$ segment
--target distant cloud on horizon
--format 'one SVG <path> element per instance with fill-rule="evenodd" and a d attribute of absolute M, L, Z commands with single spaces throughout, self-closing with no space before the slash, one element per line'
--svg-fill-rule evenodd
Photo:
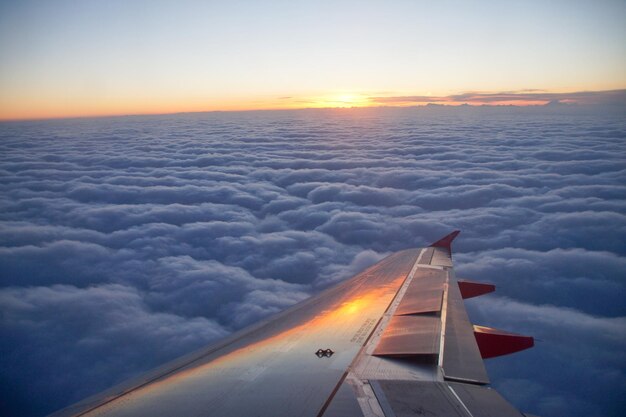
<path fill-rule="evenodd" d="M 557 104 L 604 105 L 615 105 L 626 106 L 626 89 L 599 91 L 585 91 L 562 93 L 552 93 L 534 89 L 516 91 L 486 92 L 469 92 L 444 96 L 418 95 L 385 97 L 381 96 L 369 97 L 371 102 L 382 105 L 389 105 L 434 104 L 440 104 L 457 105 L 461 104 L 482 105 L 515 104 L 531 104 L 540 105 L 552 103 Z"/>

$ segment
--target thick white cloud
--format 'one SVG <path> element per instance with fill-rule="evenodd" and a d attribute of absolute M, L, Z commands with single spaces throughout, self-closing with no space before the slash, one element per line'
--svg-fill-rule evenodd
<path fill-rule="evenodd" d="M 470 301 L 470 313 L 480 323 L 532 334 L 543 340 L 531 351 L 494 360 L 489 366 L 494 384 L 523 409 L 545 416 L 619 415 L 626 363 L 624 356 L 626 242 L 626 125 L 622 115 L 563 107 L 558 109 L 452 108 L 223 113 L 1 124 L 0 135 L 0 381 L 3 388 L 0 415 L 41 415 L 214 340 L 303 299 L 355 273 L 395 250 L 424 245 L 458 227 L 463 233 L 455 245 L 458 275 L 497 283 L 500 295 Z"/>

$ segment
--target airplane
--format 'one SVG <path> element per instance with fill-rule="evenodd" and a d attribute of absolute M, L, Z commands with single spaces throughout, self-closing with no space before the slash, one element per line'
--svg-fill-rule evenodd
<path fill-rule="evenodd" d="M 451 244 L 460 232 L 455 231 L 427 247 L 403 250 L 392 254 L 348 280 L 260 322 L 239 331 L 209 346 L 175 360 L 152 371 L 54 413 L 52 417 L 81 416 L 286 417 L 397 417 L 420 416 L 451 417 L 526 417 L 492 388 L 482 359 L 513 353 L 534 346 L 534 338 L 471 324 L 463 300 L 491 292 L 495 289 L 493 285 L 457 279 L 453 268 Z"/>

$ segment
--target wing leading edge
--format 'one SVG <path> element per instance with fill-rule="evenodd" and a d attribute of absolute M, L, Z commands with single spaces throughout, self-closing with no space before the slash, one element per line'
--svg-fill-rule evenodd
<path fill-rule="evenodd" d="M 514 339 L 522 336 L 471 325 L 463 303 L 463 286 L 459 287 L 452 267 L 451 244 L 459 231 L 455 231 L 427 248 L 405 250 L 391 255 L 352 278 L 273 317 L 234 334 L 222 341 L 165 365 L 149 373 L 57 412 L 52 416 L 273 416 L 318 416 L 332 417 L 369 416 L 396 417 L 416 415 L 416 410 L 428 411 L 432 416 L 523 416 L 495 391 L 484 386 L 489 382 L 481 355 L 485 351 L 494 356 L 514 351 L 500 346 L 513 339 L 516 351 L 531 343 L 533 338 Z"/>

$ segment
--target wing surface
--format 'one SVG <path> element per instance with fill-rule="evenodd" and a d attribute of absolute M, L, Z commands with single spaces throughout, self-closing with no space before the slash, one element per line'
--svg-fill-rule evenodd
<path fill-rule="evenodd" d="M 439 417 L 520 417 L 524 416 L 490 387 L 482 358 L 502 355 L 533 346 L 532 338 L 471 324 L 462 300 L 494 290 L 492 285 L 465 281 L 458 283 L 453 269 L 451 244 L 458 231 L 439 240 L 428 248 L 404 250 L 391 255 L 352 278 L 269 319 L 234 334 L 222 341 L 163 366 L 147 374 L 53 414 L 54 417 L 67 416 L 225 416 L 398 417 L 424 415 Z"/>
<path fill-rule="evenodd" d="M 217 344 L 166 365 L 146 375 L 58 412 L 53 416 L 272 416 L 317 416 L 329 400 L 352 362 L 413 268 L 420 250 L 412 249 L 395 253 L 347 281 L 299 304 L 266 321 L 233 335 Z M 315 354 L 319 349 L 324 351 L 322 355 Z"/>

